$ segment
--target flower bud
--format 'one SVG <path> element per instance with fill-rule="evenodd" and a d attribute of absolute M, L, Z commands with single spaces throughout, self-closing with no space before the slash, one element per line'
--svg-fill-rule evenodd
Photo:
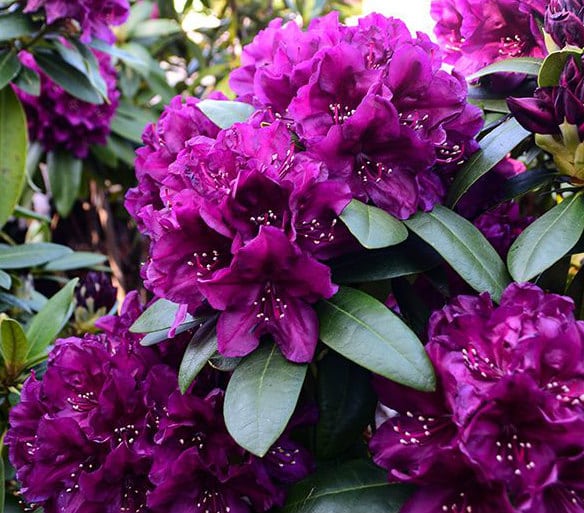
<path fill-rule="evenodd" d="M 547 8 L 545 15 L 545 30 L 559 47 L 562 48 L 568 45 L 575 46 L 580 48 L 584 47 L 584 3 L 580 0 L 551 0 Z"/>

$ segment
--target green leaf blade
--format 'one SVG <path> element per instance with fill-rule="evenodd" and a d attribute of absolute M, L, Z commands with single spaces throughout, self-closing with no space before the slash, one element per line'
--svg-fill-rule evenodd
<path fill-rule="evenodd" d="M 4 225 L 12 213 L 20 198 L 26 180 L 26 159 L 28 143 L 28 133 L 25 114 L 21 104 L 10 86 L 0 90 L 0 181 L 1 185 L 0 190 L 0 229 Z"/>
<path fill-rule="evenodd" d="M 530 135 L 514 118 L 510 118 L 497 127 L 480 141 L 481 149 L 472 155 L 457 173 L 456 178 L 449 191 L 447 201 L 448 205 L 452 206 L 456 205 L 467 191 L 484 175 L 489 171 L 506 156 L 509 152 Z"/>
<path fill-rule="evenodd" d="M 10 51 L 0 52 L 0 89 L 2 89 L 10 83 L 19 73 L 22 67 L 17 55 L 16 52 Z"/>
<path fill-rule="evenodd" d="M 104 263 L 107 259 L 106 255 L 88 252 L 80 252 L 82 251 L 69 254 L 57 260 L 54 260 L 43 267 L 45 271 L 64 271 L 77 269 L 88 268 Z"/>
<path fill-rule="evenodd" d="M 341 213 L 340 218 L 347 227 L 351 233 L 355 236 L 362 246 L 368 249 L 378 249 L 396 245 L 402 242 L 407 238 L 408 234 L 407 230 L 403 223 L 381 209 L 377 207 L 363 203 L 357 200 L 353 199 Z"/>
<path fill-rule="evenodd" d="M 354 460 L 320 471 L 295 485 L 291 489 L 282 513 L 398 513 L 405 502 L 411 494 L 411 488 L 388 483 L 386 471 L 375 466 L 370 461 L 360 460 Z"/>
<path fill-rule="evenodd" d="M 509 275 L 501 258 L 478 229 L 473 224 L 452 211 L 438 204 L 432 212 L 424 213 L 418 213 L 405 222 L 408 228 L 434 248 L 458 273 L 466 282 L 479 292 L 488 291 L 495 301 L 498 301 L 503 291 L 510 281 Z"/>
<path fill-rule="evenodd" d="M 156 332 L 170 328 L 173 324 L 180 307 L 181 306 L 165 299 L 159 299 L 149 306 L 130 327 L 130 331 L 134 333 L 149 333 Z M 188 313 L 184 321 L 186 323 L 193 322 L 195 319 L 191 316 Z"/>
<path fill-rule="evenodd" d="M 245 122 L 255 111 L 254 107 L 245 103 L 234 101 L 226 101 L 205 99 L 198 103 L 197 106 L 205 115 L 221 129 L 225 129 L 229 128 L 234 124 L 238 122 Z"/>
<path fill-rule="evenodd" d="M 319 301 L 316 308 L 320 324 L 320 338 L 328 346 L 345 357 L 361 366 L 398 383 L 423 391 L 430 391 L 435 389 L 435 376 L 432 366 L 421 342 L 411 329 L 383 304 L 372 297 L 358 290 L 342 286 L 332 299 Z"/>
<path fill-rule="evenodd" d="M 196 377 L 210 359 L 217 351 L 217 333 L 213 330 L 201 339 L 196 333 L 187 347 L 180 365 L 178 378 L 180 390 L 184 395 Z"/>
<path fill-rule="evenodd" d="M 495 73 L 503 72 L 510 73 L 518 73 L 535 76 L 539 74 L 542 65 L 544 61 L 540 58 L 530 57 L 517 57 L 496 62 L 485 67 L 465 78 L 470 82 L 482 77 Z"/>
<path fill-rule="evenodd" d="M 82 161 L 76 158 L 70 153 L 58 151 L 60 152 L 49 152 L 47 160 L 47 168 L 52 196 L 57 210 L 63 217 L 67 217 L 71 212 L 80 191 L 82 179 Z"/>
<path fill-rule="evenodd" d="M 12 319 L 4 319 L 0 321 L 0 350 L 3 359 L 8 370 L 13 376 L 18 374 L 23 368 L 29 348 L 29 343 L 22 327 L 18 322 Z"/>
<path fill-rule="evenodd" d="M 34 243 L 14 246 L 4 246 L 0 247 L 0 269 L 21 269 L 38 266 L 63 257 L 74 252 L 69 247 L 51 243 Z"/>
<path fill-rule="evenodd" d="M 26 334 L 29 341 L 30 349 L 27 355 L 29 361 L 33 361 L 42 356 L 46 349 L 54 340 L 64 327 L 72 313 L 73 309 L 73 297 L 76 286 L 79 280 L 77 278 L 70 281 L 56 294 L 46 303 L 42 310 L 33 317 L 27 327 Z"/>
<path fill-rule="evenodd" d="M 579 195 L 574 195 L 551 209 L 524 230 L 511 247 L 508 254 L 508 264 L 510 272 L 515 281 L 526 281 L 533 278 L 550 267 L 568 252 L 578 241 L 584 231 L 584 198 Z"/>
<path fill-rule="evenodd" d="M 275 344 L 264 344 L 243 360 L 235 370 L 228 384 L 225 397 L 224 414 L 226 425 L 229 432 L 239 445 L 258 456 L 263 457 L 285 429 L 294 411 L 305 377 L 307 369 L 307 364 L 297 364 L 287 361 Z"/>

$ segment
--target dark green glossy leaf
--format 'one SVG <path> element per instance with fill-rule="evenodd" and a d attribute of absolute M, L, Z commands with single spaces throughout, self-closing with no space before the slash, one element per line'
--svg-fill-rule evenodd
<path fill-rule="evenodd" d="M 159 299 L 147 308 L 130 327 L 130 331 L 136 333 L 146 333 L 155 332 L 160 330 L 169 329 L 173 324 L 180 307 L 181 306 L 165 299 Z M 187 314 L 184 322 L 192 322 L 195 320 L 191 315 Z"/>
<path fill-rule="evenodd" d="M 64 246 L 51 243 L 36 243 L 13 246 L 0 246 L 0 269 L 19 269 L 38 266 L 62 257 L 73 252 L 70 248 Z"/>
<path fill-rule="evenodd" d="M 15 376 L 22 370 L 29 350 L 29 343 L 22 327 L 16 320 L 6 318 L 0 321 L 0 351 L 5 365 L 10 375 Z"/>
<path fill-rule="evenodd" d="M 12 213 L 19 199 L 26 180 L 26 158 L 28 142 L 28 131 L 24 111 L 18 99 L 9 86 L 0 91 L 0 218 L 0 229 L 4 225 Z"/>
<path fill-rule="evenodd" d="M 82 179 L 82 161 L 76 158 L 70 153 L 62 151 L 57 151 L 48 153 L 47 160 L 47 168 L 51 190 L 52 197 L 58 212 L 65 218 L 69 215 L 79 195 Z"/>
<path fill-rule="evenodd" d="M 404 243 L 390 248 L 348 254 L 328 262 L 333 272 L 333 282 L 342 284 L 376 281 L 415 274 L 429 270 L 439 264 L 443 259 L 434 250 L 414 236 L 410 236 Z"/>
<path fill-rule="evenodd" d="M 245 122 L 252 115 L 255 110 L 253 106 L 245 103 L 234 101 L 224 101 L 207 99 L 198 103 L 197 106 L 205 115 L 219 127 L 223 129 L 230 128 L 234 123 L 241 122 Z"/>
<path fill-rule="evenodd" d="M 553 208 L 547 212 L 524 230 L 511 247 L 508 254 L 508 265 L 511 274 L 516 281 L 526 281 L 536 276 L 548 268 L 571 250 L 578 241 L 584 231 L 584 199 L 579 195 L 574 195 Z"/>
<path fill-rule="evenodd" d="M 402 222 L 380 209 L 374 206 L 365 204 L 357 200 L 353 199 L 341 213 L 340 218 L 350 231 L 360 243 L 364 247 L 368 249 L 378 249 L 396 245 L 404 241 L 408 235 L 407 229 Z"/>
<path fill-rule="evenodd" d="M 374 372 L 394 381 L 419 390 L 433 390 L 435 386 L 435 378 L 432 366 L 422 344 L 413 331 L 382 303 L 361 291 L 346 287 L 341 287 L 338 293 L 330 299 L 320 301 L 316 307 L 320 324 L 320 338 L 327 345 L 348 359 Z"/>
<path fill-rule="evenodd" d="M 470 188 L 476 182 L 499 162 L 513 149 L 522 141 L 531 134 L 520 126 L 514 118 L 509 118 L 491 132 L 480 141 L 481 150 L 473 154 L 457 173 L 456 178 L 449 191 L 447 202 L 452 206 L 456 205 L 461 198 Z"/>
<path fill-rule="evenodd" d="M 180 390 L 184 395 L 196 377 L 210 359 L 217 351 L 217 337 L 215 329 L 211 329 L 201 335 L 197 332 L 189 343 L 182 359 L 179 371 L 178 379 Z"/>
<path fill-rule="evenodd" d="M 371 385 L 371 373 L 346 359 L 331 350 L 318 364 L 318 372 L 317 391 L 319 410 L 319 418 L 316 430 L 316 451 L 317 457 L 326 459 L 338 456 L 347 450 L 357 441 L 362 438 L 362 434 L 367 424 L 373 419 L 376 403 L 376 398 Z"/>
<path fill-rule="evenodd" d="M 548 169 L 543 168 L 541 169 L 531 169 L 514 176 L 507 180 L 503 186 L 501 200 L 503 201 L 510 200 L 537 189 L 546 184 L 548 184 L 559 176 L 558 172 Z"/>
<path fill-rule="evenodd" d="M 567 61 L 570 56 L 578 57 L 582 55 L 583 50 L 572 47 L 570 49 L 566 49 L 549 53 L 544 60 L 538 77 L 538 87 L 551 87 L 559 85 L 559 79 Z"/>
<path fill-rule="evenodd" d="M 140 343 L 143 346 L 150 346 L 155 345 L 164 341 L 169 340 L 169 329 L 167 328 L 165 329 L 159 330 L 147 333 L 141 340 Z M 195 320 L 191 322 L 185 322 L 176 327 L 175 336 L 177 336 L 189 330 L 198 328 L 202 325 L 200 320 Z"/>
<path fill-rule="evenodd" d="M 25 301 L 11 294 L 0 291 L 0 305 L 4 304 L 21 310 L 27 313 L 32 313 L 30 305 Z"/>
<path fill-rule="evenodd" d="M 0 89 L 2 89 L 16 77 L 21 69 L 22 66 L 15 51 L 4 51 L 0 53 Z"/>
<path fill-rule="evenodd" d="M 51 297 L 42 309 L 32 318 L 27 326 L 26 333 L 29 343 L 30 350 L 27 355 L 29 362 L 34 362 L 38 358 L 44 355 L 47 348 L 55 339 L 66 324 L 73 311 L 73 295 L 79 278 L 75 278 L 67 283 L 58 293 Z"/>
<path fill-rule="evenodd" d="M 39 74 L 35 71 L 31 69 L 26 67 L 22 67 L 18 75 L 14 81 L 14 84 L 20 89 L 29 94 L 33 96 L 39 96 L 41 89 L 41 83 Z"/>
<path fill-rule="evenodd" d="M 2 288 L 6 290 L 9 290 L 11 286 L 12 282 L 11 276 L 7 273 L 1 270 L 0 271 L 0 288 Z"/>
<path fill-rule="evenodd" d="M 282 513 L 398 513 L 405 502 L 411 494 L 411 488 L 394 484 L 388 484 L 386 471 L 365 460 L 355 460 L 317 472 L 292 487 L 290 491 Z"/>
<path fill-rule="evenodd" d="M 410 229 L 434 248 L 454 269 L 464 280 L 476 290 L 481 292 L 488 291 L 495 301 L 498 301 L 504 289 L 508 284 L 510 279 L 504 264 L 499 255 L 476 227 L 467 220 L 445 207 L 437 205 L 432 212 L 424 213 L 420 212 L 405 222 Z"/>
<path fill-rule="evenodd" d="M 44 267 L 44 270 L 49 271 L 63 271 L 76 269 L 89 268 L 104 263 L 107 259 L 106 255 L 88 252 L 83 252 L 79 251 L 65 256 L 57 260 L 53 260 Z"/>
<path fill-rule="evenodd" d="M 165 19 L 149 19 L 135 26 L 130 35 L 134 38 L 148 38 L 165 36 L 175 34 L 181 32 L 181 27 L 175 20 Z"/>
<path fill-rule="evenodd" d="M 73 66 L 64 61 L 57 51 L 46 51 L 37 50 L 34 55 L 38 65 L 49 77 L 66 91 L 77 98 L 88 103 L 99 104 L 103 104 L 104 100 L 100 94 L 95 88 L 88 77 Z"/>
<path fill-rule="evenodd" d="M 5 41 L 18 38 L 32 34 L 36 30 L 29 17 L 19 13 L 10 13 L 0 16 L 0 40 Z"/>
<path fill-rule="evenodd" d="M 494 73 L 505 72 L 512 72 L 537 76 L 543 63 L 543 59 L 532 57 L 518 57 L 495 62 L 481 69 L 465 78 L 469 81 L 473 81 L 477 79 Z"/>
<path fill-rule="evenodd" d="M 209 360 L 209 365 L 215 369 L 224 372 L 233 372 L 237 367 L 242 360 L 242 358 L 238 357 L 226 357 L 217 352 Z"/>
<path fill-rule="evenodd" d="M 297 364 L 287 361 L 275 344 L 264 344 L 244 359 L 235 370 L 228 384 L 225 396 L 224 415 L 228 431 L 238 444 L 257 456 L 263 457 L 285 429 L 294 411 L 307 370 L 307 364 Z"/>

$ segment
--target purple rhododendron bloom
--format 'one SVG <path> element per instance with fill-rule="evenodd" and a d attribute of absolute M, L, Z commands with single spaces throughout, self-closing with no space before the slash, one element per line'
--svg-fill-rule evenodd
<path fill-rule="evenodd" d="M 271 334 L 287 359 L 297 362 L 307 362 L 312 359 L 318 338 L 318 323 L 315 311 L 310 305 L 319 299 L 331 297 L 338 289 L 330 282 L 330 269 L 297 249 L 283 232 L 271 226 L 262 226 L 257 237 L 238 252 L 229 268 L 219 271 L 210 279 L 201 281 L 199 287 L 211 305 L 222 312 L 218 322 L 218 344 L 220 352 L 227 356 L 244 356 L 256 348 L 262 335 Z"/>
<path fill-rule="evenodd" d="M 87 157 L 91 144 L 104 145 L 109 134 L 111 122 L 118 105 L 119 93 L 116 88 L 116 72 L 112 65 L 110 56 L 100 52 L 94 52 L 99 63 L 100 73 L 107 86 L 108 102 L 98 105 L 85 102 L 74 97 L 65 91 L 38 68 L 32 55 L 22 51 L 19 56 L 23 64 L 39 73 L 41 77 L 41 92 L 37 98 L 17 88 L 15 90 L 25 109 L 28 123 L 29 136 L 32 141 L 38 141 L 46 151 L 61 150 L 69 152 L 79 159 Z"/>
<path fill-rule="evenodd" d="M 580 48 L 584 47 L 584 8 L 583 3 L 579 0 L 550 0 L 545 13 L 545 30 L 552 38 L 555 43 L 561 48 L 567 45 L 574 46 Z"/>
<path fill-rule="evenodd" d="M 484 67 L 500 60 L 523 56 L 542 57 L 547 54 L 538 21 L 543 17 L 543 12 L 539 3 L 522 0 L 433 0 L 431 6 L 432 17 L 436 21 L 435 34 L 445 54 L 445 61 L 453 65 L 457 71 L 467 76 Z M 496 89 L 511 90 L 524 80 L 524 75 L 504 73 L 491 76 L 491 86 Z"/>
<path fill-rule="evenodd" d="M 170 510 L 187 513 L 202 513 L 211 508 L 219 513 L 265 511 L 284 502 L 286 485 L 304 477 L 314 469 L 310 454 L 285 433 L 270 451 L 278 454 L 281 449 L 287 457 L 279 457 L 276 469 L 272 458 L 260 459 L 240 448 L 227 432 L 222 413 L 225 379 L 222 374 L 209 368 L 204 370 L 185 395 L 181 394 L 177 385 L 179 359 L 175 354 L 184 350 L 189 337 L 181 337 L 154 347 L 141 347 L 140 336 L 127 331 L 142 311 L 136 293 L 130 293 L 119 315 L 104 318 L 98 323 L 104 334 L 59 340 L 50 354 L 46 373 L 40 381 L 33 376 L 24 384 L 20 403 L 11 410 L 9 430 L 5 438 L 11 462 L 15 466 L 23 497 L 31 507 L 42 507 L 48 513 L 119 513 L 162 513 Z"/>
<path fill-rule="evenodd" d="M 487 295 L 458 297 L 431 317 L 426 349 L 437 373 L 438 387 L 435 393 L 424 393 L 398 386 L 378 377 L 375 382 L 381 408 L 389 408 L 396 413 L 383 420 L 370 442 L 374 460 L 388 470 L 390 482 L 412 482 L 421 486 L 403 508 L 407 513 L 451 511 L 499 511 L 515 513 L 581 512 L 584 500 L 581 478 L 581 456 L 584 452 L 584 405 L 582 401 L 584 389 L 584 322 L 575 319 L 572 299 L 544 292 L 533 284 L 511 284 L 504 292 L 497 307 Z"/>
<path fill-rule="evenodd" d="M 52 24 L 60 20 L 72 19 L 78 22 L 81 28 L 81 38 L 82 42 L 88 42 L 95 38 L 111 43 L 115 41 L 115 37 L 111 30 L 110 25 L 122 25 L 129 15 L 130 7 L 128 0 L 28 0 L 25 7 L 24 12 L 35 12 L 44 8 L 48 24 Z"/>
<path fill-rule="evenodd" d="M 335 13 L 311 23 L 304 33 L 293 23 L 272 22 L 242 53 L 243 67 L 232 73 L 231 84 L 242 100 L 274 112 L 276 116 L 293 122 L 291 128 L 297 132 L 308 153 L 323 161 L 330 173 L 328 178 L 350 184 L 353 197 L 374 203 L 398 218 L 408 218 L 419 209 L 429 210 L 442 199 L 453 168 L 477 148 L 472 141 L 482 124 L 479 109 L 466 103 L 466 85 L 461 77 L 442 72 L 438 49 L 423 33 L 413 39 L 402 21 L 375 14 L 362 18 L 356 27 L 341 26 Z"/>

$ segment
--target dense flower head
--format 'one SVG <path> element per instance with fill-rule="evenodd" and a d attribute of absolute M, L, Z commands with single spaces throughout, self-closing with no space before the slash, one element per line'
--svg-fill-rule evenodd
<path fill-rule="evenodd" d="M 584 6 L 581 0 L 551 0 L 547 7 L 545 15 L 545 30 L 551 37 L 556 44 L 561 48 L 568 45 L 580 48 L 584 47 Z"/>
<path fill-rule="evenodd" d="M 128 328 L 141 312 L 136 293 L 131 293 L 124 303 L 120 317 L 105 317 L 100 323 L 104 334 L 58 340 L 50 355 L 46 372 L 41 381 L 33 375 L 24 385 L 19 405 L 12 409 L 10 419 L 11 426 L 5 440 L 22 489 L 22 497 L 31 506 L 42 506 L 47 513 L 111 512 L 152 513 L 172 511 L 177 513 L 230 512 L 246 513 L 266 511 L 284 501 L 285 485 L 304 477 L 313 467 L 309 454 L 285 432 L 265 459 L 257 458 L 238 446 L 227 432 L 222 415 L 225 375 L 209 368 L 202 372 L 184 396 L 178 389 L 175 349 L 166 346 L 186 345 L 180 337 L 157 348 L 139 346 L 139 336 L 128 332 Z"/>
<path fill-rule="evenodd" d="M 435 31 L 438 41 L 445 54 L 445 60 L 459 72 L 467 76 L 484 67 L 497 61 L 517 57 L 543 57 L 546 53 L 543 36 L 538 24 L 542 21 L 545 3 L 540 1 L 525 0 L 431 0 L 431 15 L 436 22 Z M 524 78 L 523 74 L 496 74 L 492 79 L 492 87 L 504 90 L 514 89 Z"/>
<path fill-rule="evenodd" d="M 462 77 L 441 71 L 440 50 L 422 33 L 413 38 L 402 21 L 374 14 L 360 19 L 358 26 L 345 26 L 339 23 L 337 14 L 333 13 L 311 23 L 305 32 L 292 22 L 283 25 L 281 20 L 274 21 L 243 50 L 241 67 L 231 74 L 230 84 L 241 100 L 270 111 L 290 123 L 308 152 L 326 164 L 330 179 L 348 183 L 354 198 L 373 203 L 399 218 L 408 218 L 419 209 L 429 210 L 442 199 L 452 168 L 476 149 L 473 139 L 482 124 L 480 111 L 466 102 L 466 85 Z"/>
<path fill-rule="evenodd" d="M 111 122 L 118 105 L 119 93 L 116 87 L 117 74 L 108 55 L 100 52 L 94 52 L 99 64 L 100 73 L 107 87 L 108 97 L 107 101 L 98 105 L 85 102 L 69 94 L 39 69 L 32 55 L 22 51 L 19 56 L 23 64 L 39 73 L 41 78 L 41 89 L 39 97 L 34 96 L 19 89 L 15 89 L 26 111 L 30 140 L 39 142 L 46 151 L 61 150 L 72 153 L 76 158 L 86 158 L 90 147 L 93 144 L 104 145 L 109 134 Z"/>
<path fill-rule="evenodd" d="M 100 39 L 110 43 L 115 41 L 115 37 L 111 30 L 110 25 L 120 25 L 125 22 L 129 14 L 130 7 L 129 0 L 27 0 L 24 12 L 35 12 L 43 9 L 46 16 L 47 23 L 52 24 L 61 20 L 72 19 L 79 23 L 81 30 L 81 41 L 88 42 L 95 38 Z"/>
<path fill-rule="evenodd" d="M 375 383 L 381 406 L 398 412 L 379 426 L 370 444 L 374 460 L 387 471 L 391 482 L 412 482 L 420 486 L 403 510 L 408 513 L 454 511 L 529 513 L 544 512 L 573 513 L 583 511 L 584 499 L 580 464 L 584 453 L 584 364 L 584 322 L 575 320 L 572 299 L 545 292 L 533 284 L 511 284 L 504 292 L 497 307 L 485 293 L 479 296 L 459 296 L 431 316 L 426 350 L 436 370 L 438 385 L 437 392 L 423 394 L 377 377 Z"/>

